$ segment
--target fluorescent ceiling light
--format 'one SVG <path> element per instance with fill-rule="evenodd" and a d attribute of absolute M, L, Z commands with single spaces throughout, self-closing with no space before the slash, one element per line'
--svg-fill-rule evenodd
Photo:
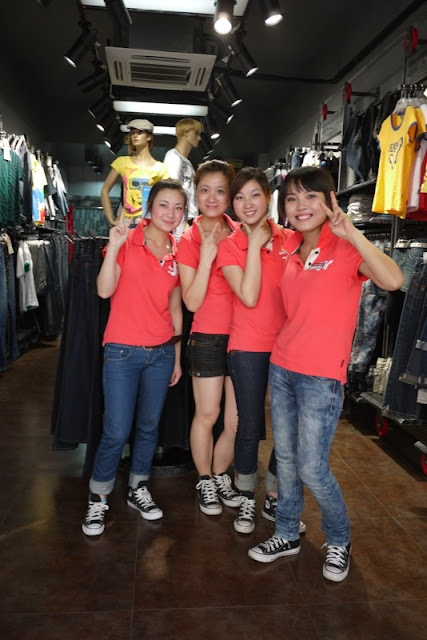
<path fill-rule="evenodd" d="M 214 0 L 125 0 L 125 5 L 128 10 L 133 10 L 159 12 L 177 13 L 181 14 L 186 13 L 198 15 L 214 15 L 215 9 L 215 5 Z M 233 12 L 235 16 L 242 16 L 248 4 L 248 0 L 236 0 Z M 105 9 L 105 4 L 104 0 L 82 0 L 83 6 L 101 7 Z"/>
<path fill-rule="evenodd" d="M 115 100 L 113 103 L 113 107 L 116 111 L 126 113 L 132 113 L 144 115 L 150 114 L 155 115 L 193 116 L 197 116 L 202 117 L 207 115 L 208 107 L 201 105 L 178 104 L 166 103 L 140 102 L 134 101 Z"/>
<path fill-rule="evenodd" d="M 154 131 L 152 132 L 156 135 L 168 135 L 175 136 L 176 132 L 175 127 L 167 126 L 154 126 Z M 122 124 L 120 128 L 122 132 L 127 133 L 129 132 L 127 126 L 128 125 Z"/>

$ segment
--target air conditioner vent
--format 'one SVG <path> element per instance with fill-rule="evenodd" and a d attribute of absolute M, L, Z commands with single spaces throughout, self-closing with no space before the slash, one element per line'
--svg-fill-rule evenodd
<path fill-rule="evenodd" d="M 147 50 L 130 49 L 114 47 L 106 47 L 106 53 L 110 77 L 112 84 L 133 87 L 143 87 L 147 88 L 195 91 L 205 91 L 216 60 L 214 55 L 166 52 Z"/>

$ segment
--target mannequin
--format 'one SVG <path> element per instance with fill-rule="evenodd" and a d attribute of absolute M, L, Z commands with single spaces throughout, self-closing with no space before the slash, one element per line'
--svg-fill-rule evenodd
<path fill-rule="evenodd" d="M 188 159 L 191 150 L 198 147 L 203 129 L 202 123 L 197 120 L 190 118 L 185 118 L 180 120 L 176 124 L 176 132 L 177 142 L 176 146 L 165 153 L 164 162 L 168 169 L 171 177 L 177 179 L 183 187 L 187 195 L 188 208 L 187 215 L 188 219 L 195 219 L 198 215 L 198 209 L 195 194 L 194 178 L 195 172 L 192 164 Z M 179 239 L 184 231 L 186 224 L 185 216 L 174 233 L 175 238 Z"/>
<path fill-rule="evenodd" d="M 121 156 L 115 159 L 111 165 L 111 170 L 106 179 L 101 191 L 101 202 L 105 216 L 110 225 L 118 224 L 114 215 L 109 194 L 115 183 L 122 177 L 123 183 L 123 200 L 124 218 L 126 226 L 134 226 L 145 215 L 144 206 L 151 186 L 159 181 L 170 177 L 167 167 L 161 162 L 155 160 L 151 154 L 154 142 L 153 135 L 154 125 L 146 119 L 134 119 L 126 126 L 129 132 L 125 138 L 125 142 L 130 150 L 128 156 Z"/>

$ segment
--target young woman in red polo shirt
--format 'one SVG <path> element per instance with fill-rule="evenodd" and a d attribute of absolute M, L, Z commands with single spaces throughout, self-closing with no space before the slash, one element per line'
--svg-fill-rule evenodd
<path fill-rule="evenodd" d="M 242 497 L 238 515 L 234 522 L 234 528 L 241 533 L 251 533 L 255 527 L 255 490 L 257 482 L 258 448 L 260 440 L 265 438 L 265 403 L 270 355 L 275 339 L 283 324 L 284 314 L 279 285 L 284 263 L 282 254 L 284 245 L 293 232 L 279 227 L 271 220 L 267 219 L 271 194 L 267 177 L 261 169 L 246 167 L 237 173 L 231 185 L 231 200 L 234 211 L 241 223 L 232 234 L 221 243 L 218 251 L 217 262 L 233 292 L 233 312 L 228 345 L 228 364 L 235 392 L 239 418 L 235 446 L 234 464 L 235 472 L 235 485 Z M 273 450 L 270 457 L 266 481 L 267 493 L 263 509 L 263 517 L 274 521 L 277 492 L 275 455 Z M 300 532 L 305 531 L 305 524 L 300 523 Z"/>
<path fill-rule="evenodd" d="M 239 507 L 240 497 L 232 487 L 230 476 L 226 473 L 233 460 L 235 435 L 237 426 L 237 412 L 233 388 L 227 367 L 227 348 L 232 312 L 232 292 L 216 264 L 218 245 L 235 230 L 235 223 L 226 213 L 230 203 L 230 186 L 235 170 L 224 161 L 214 160 L 201 164 L 195 174 L 197 204 L 201 214 L 181 237 L 178 247 L 178 259 L 183 299 L 186 306 L 194 315 L 187 351 L 189 370 L 192 380 L 195 405 L 195 413 L 190 432 L 190 442 L 193 459 L 199 475 L 197 487 L 200 511 L 208 515 L 219 515 L 222 511 L 222 503 L 231 507 Z M 213 428 L 219 416 L 223 391 L 225 391 L 224 428 L 214 445 Z"/>
<path fill-rule="evenodd" d="M 152 188 L 147 202 L 147 213 L 151 213 L 151 219 L 141 220 L 133 230 L 125 224 L 123 211 L 119 224 L 110 229 L 109 242 L 97 281 L 98 294 L 103 298 L 111 298 L 111 309 L 104 335 L 104 363 L 103 370 L 104 416 L 103 432 L 94 460 L 87 511 L 82 527 L 84 533 L 91 536 L 100 535 L 104 530 L 105 511 L 108 510 L 107 499 L 115 484 L 115 477 L 123 448 L 130 435 L 135 415 L 135 433 L 132 444 L 127 504 L 148 520 L 155 520 L 162 517 L 163 513 L 153 500 L 147 486 L 158 437 L 158 426 L 168 388 L 178 382 L 182 374 L 180 362 L 180 341 L 182 330 L 182 307 L 177 264 L 175 259 L 176 247 L 172 232 L 180 222 L 185 211 L 186 197 L 184 190 L 176 180 L 167 179 L 156 183 Z"/>
<path fill-rule="evenodd" d="M 350 560 L 350 529 L 345 502 L 340 488 L 329 467 L 329 452 L 342 408 L 343 391 L 357 318 L 362 282 L 368 278 L 385 291 L 398 289 L 402 282 L 402 274 L 396 263 L 374 246 L 352 223 L 351 218 L 338 207 L 331 175 L 320 168 L 306 167 L 290 172 L 279 190 L 279 208 L 284 209 L 289 223 L 296 231 L 286 245 L 284 274 L 281 281 L 281 291 L 285 312 L 285 321 L 272 350 L 269 377 L 272 421 L 277 465 L 278 488 L 275 533 L 271 538 L 249 550 L 249 556 L 257 561 L 268 563 L 280 557 L 296 554 L 300 551 L 299 520 L 303 505 L 303 484 L 307 485 L 317 501 L 322 513 L 322 527 L 326 536 L 327 551 L 322 575 L 330 581 L 341 582 L 348 575 Z"/>

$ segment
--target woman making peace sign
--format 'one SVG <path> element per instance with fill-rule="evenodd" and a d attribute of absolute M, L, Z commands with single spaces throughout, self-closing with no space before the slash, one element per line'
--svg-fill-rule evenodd
<path fill-rule="evenodd" d="M 338 583 L 347 577 L 350 560 L 350 529 L 345 502 L 340 488 L 329 467 L 329 452 L 342 407 L 343 391 L 357 317 L 362 282 L 368 278 L 385 290 L 399 289 L 403 277 L 398 266 L 371 243 L 338 206 L 330 173 L 318 168 L 306 167 L 289 172 L 280 188 L 279 206 L 296 232 L 284 246 L 284 272 L 281 282 L 281 292 L 286 318 L 272 350 L 269 375 L 272 422 L 277 466 L 278 496 L 274 537 L 249 550 L 249 557 L 268 564 L 280 557 L 297 554 L 300 550 L 299 537 L 300 516 L 303 505 L 303 487 L 305 483 L 316 499 L 322 514 L 322 527 L 326 536 L 327 553 L 323 568 L 323 577 Z"/>
<path fill-rule="evenodd" d="M 196 218 L 191 228 L 183 234 L 178 246 L 178 259 L 183 299 L 187 308 L 195 313 L 187 348 L 189 372 L 192 377 L 195 406 L 195 413 L 190 432 L 190 442 L 193 459 L 199 475 L 197 486 L 200 510 L 207 515 L 219 515 L 222 511 L 221 502 L 230 507 L 239 507 L 241 497 L 232 489 L 230 477 L 226 472 L 234 458 L 234 443 L 237 426 L 237 412 L 233 388 L 227 367 L 227 348 L 232 312 L 232 292 L 216 264 L 216 257 L 219 243 L 235 230 L 235 224 L 225 213 L 230 203 L 230 184 L 234 174 L 233 168 L 224 161 L 213 160 L 201 164 L 195 174 L 196 195 L 198 207 L 202 215 Z M 213 427 L 219 415 L 223 389 L 225 389 L 224 428 L 214 447 L 213 436 Z"/>

